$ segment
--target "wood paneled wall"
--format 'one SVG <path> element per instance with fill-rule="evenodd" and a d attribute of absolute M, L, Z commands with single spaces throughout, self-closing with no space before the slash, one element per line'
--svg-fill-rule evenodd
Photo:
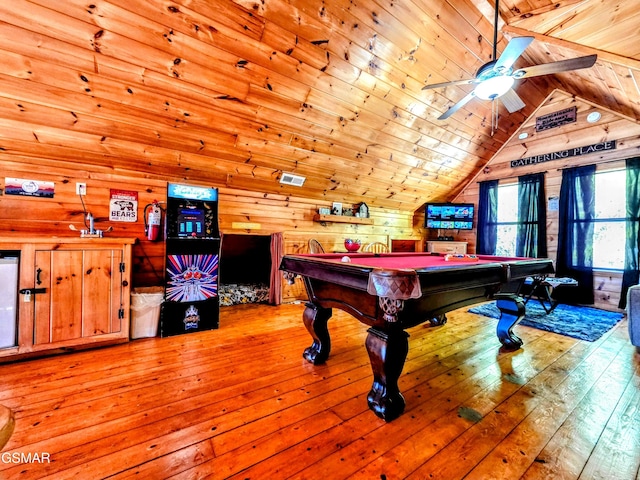
<path fill-rule="evenodd" d="M 69 224 L 83 229 L 83 206 L 75 190 L 75 182 L 87 183 L 86 208 L 96 219 L 96 227 L 102 229 L 113 226 L 111 235 L 139 238 L 134 250 L 133 287 L 161 284 L 163 278 L 164 244 L 145 241 L 142 208 L 154 200 L 165 201 L 167 182 L 190 183 L 181 178 L 163 177 L 156 174 L 141 175 L 121 169 L 115 174 L 112 168 L 38 158 L 13 156 L 3 160 L 3 176 L 0 180 L 0 188 L 4 188 L 5 177 L 13 177 L 55 182 L 55 194 L 52 199 L 2 195 L 0 199 L 0 233 L 28 236 L 36 233 L 54 235 L 79 235 L 69 229 Z M 478 182 L 496 178 L 507 183 L 524 174 L 546 171 L 546 195 L 553 198 L 559 195 L 562 168 L 595 162 L 602 168 L 613 168 L 623 165 L 624 158 L 640 154 L 640 125 L 636 122 L 560 92 L 554 92 L 536 112 L 496 155 L 482 173 L 463 190 L 456 201 L 478 203 Z M 330 207 L 330 203 L 306 198 L 302 187 L 300 196 L 241 190 L 222 185 L 209 184 L 220 189 L 220 228 L 223 233 L 269 234 L 282 231 L 285 241 L 285 253 L 306 252 L 308 239 L 316 238 L 330 251 L 341 249 L 345 238 L 359 238 L 362 242 L 381 241 L 390 245 L 392 239 L 413 239 L 421 250 L 425 235 L 436 235 L 423 229 L 424 215 L 421 208 L 416 211 L 401 211 L 369 206 L 373 225 L 341 223 L 322 223 L 312 220 L 320 207 Z M 617 140 L 617 148 L 611 151 L 515 168 L 510 167 L 511 160 L 597 143 L 606 140 Z M 137 191 L 139 196 L 138 219 L 136 223 L 108 222 L 110 188 Z M 619 303 L 620 274 L 598 274 L 595 283 L 597 306 L 613 308 Z M 578 113 L 577 123 L 535 133 L 535 117 L 576 105 Z M 548 215 L 548 242 L 549 256 L 555 259 L 558 227 L 557 213 L 550 211 Z M 284 287 L 284 299 L 305 298 L 301 284 Z M 469 252 L 475 251 L 476 232 L 455 232 L 456 240 L 469 242 Z M 596 124 L 586 123 L 586 115 L 595 110 L 602 112 L 602 119 Z M 521 131 L 530 134 L 526 140 L 517 139 Z"/>
<path fill-rule="evenodd" d="M 114 174 L 84 165 L 71 165 L 60 162 L 43 169 L 37 160 L 3 162 L 3 175 L 0 179 L 0 187 L 4 191 L 6 177 L 55 182 L 54 198 L 42 198 L 8 195 L 0 195 L 0 234 L 13 234 L 26 237 L 35 233 L 56 236 L 78 236 L 77 232 L 70 230 L 69 224 L 79 229 L 85 228 L 82 202 L 76 191 L 76 182 L 87 183 L 87 195 L 83 198 L 85 207 L 95 218 L 96 228 L 105 230 L 112 225 L 113 231 L 104 235 L 139 238 L 134 250 L 133 287 L 156 285 L 163 283 L 164 255 L 164 243 L 147 241 L 144 234 L 143 208 L 154 200 L 166 201 L 167 182 L 186 183 L 176 178 L 144 178 L 136 175 Z M 320 207 L 330 207 L 330 204 L 304 198 L 219 187 L 219 220 L 222 233 L 269 235 L 276 232 L 283 232 L 285 253 L 308 252 L 308 239 L 317 238 L 327 251 L 342 250 L 344 238 L 359 238 L 363 243 L 381 241 L 390 245 L 392 239 L 413 239 L 421 247 L 424 233 L 412 212 L 406 212 L 370 207 L 372 226 L 346 223 L 322 223 L 312 220 Z M 110 222 L 108 208 L 111 188 L 138 192 L 138 219 L 136 223 Z M 299 283 L 293 286 L 284 285 L 284 299 L 305 298 L 304 290 Z"/>
<path fill-rule="evenodd" d="M 562 175 L 562 169 L 581 165 L 596 164 L 598 169 L 624 168 L 624 159 L 640 155 L 640 124 L 634 120 L 626 118 L 602 108 L 568 95 L 556 90 L 523 125 L 494 157 L 484 170 L 465 188 L 455 201 L 478 203 L 479 190 L 478 182 L 499 179 L 501 183 L 516 182 L 518 176 L 534 173 L 545 172 L 545 193 L 547 198 L 559 197 Z M 519 167 L 511 167 L 511 161 L 564 150 L 571 148 L 586 146 L 616 139 L 617 147 L 613 150 Z M 594 281 L 595 299 L 596 306 L 609 309 L 616 309 L 620 298 L 621 274 L 617 272 L 596 272 Z M 577 107 L 577 122 L 539 132 L 535 132 L 535 121 L 537 117 L 560 111 L 573 106 Z M 555 260 L 557 254 L 558 212 L 547 208 L 547 234 L 548 256 Z M 475 251 L 476 241 L 476 230 L 466 233 L 460 231 L 459 239 L 469 242 L 469 251 Z M 601 120 L 593 124 L 586 121 L 587 115 L 595 110 L 602 114 Z M 527 133 L 527 139 L 518 139 L 519 133 Z"/>

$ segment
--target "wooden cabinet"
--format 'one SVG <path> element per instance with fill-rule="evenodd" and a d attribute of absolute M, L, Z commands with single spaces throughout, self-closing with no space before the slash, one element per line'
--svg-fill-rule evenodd
<path fill-rule="evenodd" d="M 135 239 L 109 238 L 86 239 L 80 238 L 45 238 L 20 241 L 12 237 L 0 237 L 0 250 L 20 250 L 18 318 L 18 341 L 16 347 L 0 350 L 0 360 L 20 356 L 29 356 L 52 351 L 70 350 L 98 344 L 123 342 L 129 339 L 130 292 L 131 274 L 131 252 Z"/>
<path fill-rule="evenodd" d="M 449 241 L 427 241 L 427 251 L 434 253 L 450 253 L 467 254 L 467 242 Z"/>
<path fill-rule="evenodd" d="M 391 252 L 422 252 L 424 243 L 420 240 L 410 239 L 391 239 Z"/>

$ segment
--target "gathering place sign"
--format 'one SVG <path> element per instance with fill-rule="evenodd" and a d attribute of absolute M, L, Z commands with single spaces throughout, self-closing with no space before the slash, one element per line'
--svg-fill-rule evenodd
<path fill-rule="evenodd" d="M 608 141 L 602 142 L 590 145 L 572 148 L 556 152 L 537 155 L 520 159 L 512 160 L 510 163 L 511 168 L 538 164 L 550 161 L 563 159 L 612 150 L 616 150 L 616 140 L 612 140 Z"/>

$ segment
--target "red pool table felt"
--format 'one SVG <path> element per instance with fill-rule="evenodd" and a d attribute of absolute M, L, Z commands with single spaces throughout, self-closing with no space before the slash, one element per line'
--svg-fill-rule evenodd
<path fill-rule="evenodd" d="M 531 260 L 527 258 L 481 255 L 477 255 L 478 261 L 457 261 L 451 260 L 447 261 L 445 255 L 426 253 L 422 252 L 410 253 L 403 252 L 401 253 L 385 253 L 381 254 L 365 253 L 321 254 L 309 254 L 297 255 L 301 257 L 306 257 L 340 263 L 344 257 L 349 257 L 351 261 L 347 263 L 353 265 L 376 268 L 393 269 L 411 269 L 416 270 L 434 268 L 447 268 L 462 267 L 481 264 L 510 262 L 511 261 L 522 261 Z"/>

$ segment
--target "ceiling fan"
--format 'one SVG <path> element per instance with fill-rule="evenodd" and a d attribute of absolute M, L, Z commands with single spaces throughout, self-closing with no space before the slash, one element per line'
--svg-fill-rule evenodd
<path fill-rule="evenodd" d="M 455 85 L 476 84 L 474 89 L 440 116 L 438 120 L 446 119 L 474 98 L 478 98 L 482 100 L 494 100 L 499 98 L 510 113 L 520 110 L 526 105 L 512 88 L 515 81 L 520 79 L 592 67 L 597 59 L 596 54 L 532 66 L 514 70 L 513 65 L 535 38 L 531 37 L 518 37 L 511 39 L 498 59 L 497 56 L 497 40 L 498 30 L 499 0 L 496 0 L 494 22 L 493 59 L 479 68 L 474 79 L 458 80 L 423 86 L 423 90 L 432 89 Z"/>

